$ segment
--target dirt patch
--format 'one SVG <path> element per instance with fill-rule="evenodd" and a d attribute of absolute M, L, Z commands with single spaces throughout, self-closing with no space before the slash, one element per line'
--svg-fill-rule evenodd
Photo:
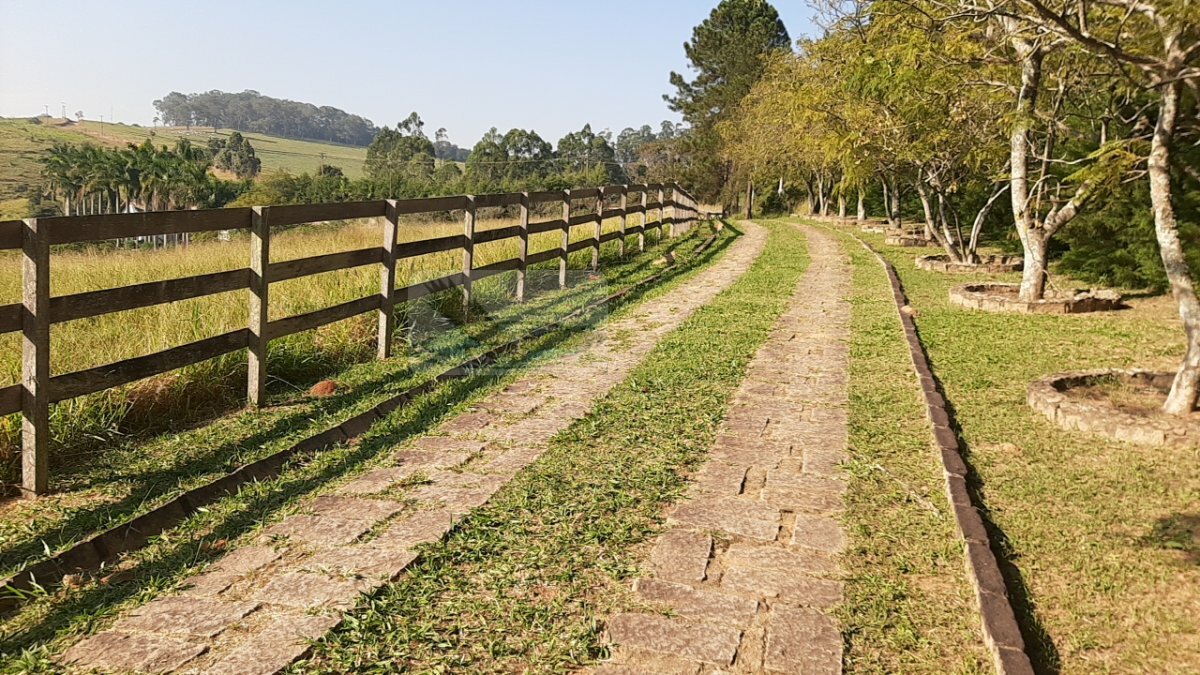
<path fill-rule="evenodd" d="M 1029 405 L 1063 428 L 1088 432 L 1140 445 L 1194 447 L 1200 445 L 1200 412 L 1184 416 L 1166 415 L 1161 409 L 1173 378 L 1173 373 L 1134 370 L 1104 370 L 1059 374 L 1038 380 L 1030 385 L 1028 393 Z"/>
<path fill-rule="evenodd" d="M 1004 283 L 978 283 L 959 286 L 949 289 L 950 303 L 963 307 L 985 311 L 1033 314 L 1073 314 L 1115 310 L 1123 307 L 1121 295 L 1114 291 L 1105 289 L 1075 290 L 1067 292 L 1059 291 L 1049 291 L 1043 300 L 1028 302 L 1019 299 L 1019 285 Z"/>

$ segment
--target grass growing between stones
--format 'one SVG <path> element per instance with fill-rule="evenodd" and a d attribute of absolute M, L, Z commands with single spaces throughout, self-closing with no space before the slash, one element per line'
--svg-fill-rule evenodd
<path fill-rule="evenodd" d="M 604 657 L 599 617 L 634 606 L 627 585 L 640 560 L 640 545 L 658 532 L 664 506 L 684 494 L 687 473 L 701 462 L 712 443 L 730 396 L 785 305 L 807 263 L 800 230 L 773 222 L 767 248 L 747 273 L 663 340 L 625 382 L 617 386 L 584 418 L 558 437 L 542 457 L 499 492 L 489 504 L 468 516 L 442 543 L 425 549 L 423 560 L 398 581 L 369 598 L 319 645 L 312 660 L 295 666 L 294 672 L 393 672 L 398 671 L 557 672 Z"/>
<path fill-rule="evenodd" d="M 732 238 L 727 236 L 701 256 L 691 255 L 703 232 L 670 241 L 643 256 L 602 267 L 611 284 L 602 279 L 581 283 L 564 293 L 548 293 L 522 306 L 496 310 L 487 318 L 462 327 L 444 326 L 438 339 L 419 340 L 414 352 L 387 361 L 362 364 L 340 373 L 341 393 L 328 399 L 298 401 L 257 412 L 232 416 L 138 449 L 145 458 L 126 462 L 115 456 L 82 477 L 74 495 L 13 504 L 24 515 L 5 519 L 3 559 L 7 569 L 151 508 L 182 490 L 224 474 L 235 466 L 272 453 L 426 380 L 442 369 L 530 331 L 612 291 L 665 270 L 650 263 L 669 245 L 681 262 L 656 283 L 633 291 L 619 306 L 664 293 L 719 257 Z M 604 307 L 528 343 L 490 367 L 473 370 L 466 379 L 446 383 L 382 420 L 356 442 L 290 464 L 279 478 L 245 486 L 241 492 L 211 505 L 140 550 L 124 556 L 116 568 L 67 588 L 40 593 L 0 625 L 0 672 L 55 671 L 49 657 L 82 634 L 91 633 L 120 611 L 147 601 L 281 517 L 295 501 L 342 478 L 367 469 L 399 443 L 421 433 L 517 377 L 525 369 L 579 339 L 579 333 L 605 318 L 614 307 Z"/>
<path fill-rule="evenodd" d="M 928 423 L 886 274 L 876 258 L 853 240 L 842 235 L 843 248 L 850 256 L 853 270 L 850 369 L 850 461 L 846 467 L 849 478 L 844 519 L 848 541 L 843 560 L 847 573 L 845 602 L 839 611 L 846 643 L 845 662 L 847 673 L 990 673 L 991 663 L 983 645 L 973 596 L 965 578 L 963 555 L 955 534 L 952 514 L 944 494 L 940 461 L 932 446 Z"/>
<path fill-rule="evenodd" d="M 982 498 L 1030 654 L 1039 670 L 1047 672 L 1200 672 L 1200 455 L 1196 449 L 1144 448 L 1060 429 L 1025 404 L 1030 381 L 1059 371 L 1136 366 L 1172 371 L 1183 353 L 1182 332 L 1170 297 L 1133 297 L 1130 309 L 1088 315 L 1030 316 L 970 311 L 948 305 L 949 287 L 971 280 L 915 270 L 912 252 L 883 246 L 878 236 L 868 237 L 897 267 L 917 314 L 916 322 L 937 374 L 955 411 L 977 491 Z M 1070 288 L 1070 280 L 1055 278 L 1056 285 Z"/>

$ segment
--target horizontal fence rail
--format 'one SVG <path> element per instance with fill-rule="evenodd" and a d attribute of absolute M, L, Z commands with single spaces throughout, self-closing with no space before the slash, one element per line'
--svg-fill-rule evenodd
<path fill-rule="evenodd" d="M 367 313 L 378 313 L 377 353 L 380 359 L 390 357 L 396 304 L 455 288 L 463 290 L 464 313 L 470 311 L 472 282 L 510 270 L 517 273 L 516 301 L 524 301 L 527 266 L 559 260 L 559 288 L 566 288 L 569 253 L 591 249 L 591 270 L 598 270 L 602 243 L 615 241 L 622 256 L 629 236 L 637 235 L 638 251 L 644 251 L 648 231 L 674 237 L 677 226 L 691 225 L 700 215 L 696 201 L 677 184 L 619 185 L 569 190 L 336 203 L 43 218 L 0 222 L 0 249 L 22 250 L 22 302 L 0 306 L 0 333 L 22 332 L 22 382 L 0 389 L 0 414 L 22 413 L 22 493 L 41 495 L 48 490 L 49 404 L 117 387 L 244 349 L 248 355 L 247 400 L 252 407 L 265 403 L 266 357 L 269 341 Z M 248 324 L 243 328 L 157 352 L 51 377 L 50 332 L 53 324 L 242 290 L 247 291 Z M 51 246 L 145 236 L 233 230 L 249 231 L 248 264 L 245 268 L 54 297 L 50 296 Z M 298 315 L 269 320 L 271 284 L 319 274 L 374 265 L 380 269 L 380 293 Z M 382 219 L 381 246 L 271 263 L 271 228 L 365 217 Z M 462 271 L 396 289 L 397 261 L 434 253 L 462 251 Z M 463 211 L 463 234 L 399 243 L 399 216 Z M 480 266 L 474 264 L 475 245 L 514 239 L 519 241 L 519 256 Z M 518 207 L 519 225 L 476 231 L 478 208 Z M 558 247 L 530 254 L 529 235 L 562 232 Z M 531 222 L 532 206 L 561 204 L 561 215 L 550 220 Z M 571 241 L 572 228 L 595 223 L 591 237 Z M 619 218 L 619 230 L 603 233 L 603 221 Z"/>

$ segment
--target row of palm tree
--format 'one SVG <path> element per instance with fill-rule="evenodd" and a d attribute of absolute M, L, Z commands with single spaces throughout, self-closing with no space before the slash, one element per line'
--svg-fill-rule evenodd
<path fill-rule="evenodd" d="M 209 173 L 212 163 L 209 153 L 184 139 L 178 141 L 173 148 L 157 147 L 149 141 L 122 149 L 107 149 L 92 145 L 55 144 L 43 160 L 43 175 L 48 196 L 61 201 L 64 215 L 84 215 L 126 212 L 132 210 L 167 210 L 219 206 L 216 202 L 225 191 L 220 181 Z"/>

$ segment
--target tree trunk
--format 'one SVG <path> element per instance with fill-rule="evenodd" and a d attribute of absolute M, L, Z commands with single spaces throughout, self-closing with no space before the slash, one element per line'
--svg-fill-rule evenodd
<path fill-rule="evenodd" d="M 1018 97 L 1016 116 L 1010 137 L 1011 195 L 1014 221 L 1024 248 L 1024 269 L 1019 298 L 1026 302 L 1044 299 L 1046 276 L 1046 247 L 1048 235 L 1035 226 L 1035 217 L 1030 211 L 1029 197 L 1028 154 L 1029 136 L 1041 81 L 1043 56 L 1041 51 L 1026 43 L 1018 41 L 1016 45 L 1022 62 L 1022 84 Z"/>
<path fill-rule="evenodd" d="M 890 212 L 889 218 L 893 222 L 895 227 L 899 228 L 903 226 L 900 213 L 900 201 L 899 186 L 897 181 L 893 175 L 891 184 L 889 210 Z"/>
<path fill-rule="evenodd" d="M 978 263 L 979 259 L 977 252 L 980 234 L 984 223 L 988 214 L 998 200 L 1009 187 L 1003 186 L 993 194 L 977 214 L 972 227 L 970 238 L 965 254 L 969 262 Z"/>
<path fill-rule="evenodd" d="M 838 195 L 838 215 L 839 219 L 844 221 L 846 218 L 846 203 L 845 199 L 844 194 L 840 193 Z"/>
<path fill-rule="evenodd" d="M 928 190 L 925 186 L 922 181 L 918 180 L 916 187 L 923 209 L 926 235 L 929 239 L 934 227 L 934 216 Z"/>
<path fill-rule="evenodd" d="M 860 224 L 866 220 L 866 214 L 863 189 L 860 187 L 857 191 L 857 219 Z"/>
<path fill-rule="evenodd" d="M 885 211 L 885 219 L 889 226 L 894 226 L 890 205 L 890 201 L 888 183 L 885 177 L 880 180 L 883 193 L 883 204 Z"/>
<path fill-rule="evenodd" d="M 1163 409 L 1169 414 L 1182 415 L 1192 412 L 1200 395 L 1200 304 L 1179 236 L 1176 217 L 1172 201 L 1171 160 L 1181 87 L 1179 79 L 1172 78 L 1170 82 L 1161 86 L 1160 110 L 1148 160 L 1148 172 L 1156 235 L 1164 268 L 1184 326 L 1188 346 L 1184 361 L 1177 372 Z"/>
<path fill-rule="evenodd" d="M 1044 299 L 1047 276 L 1047 252 L 1049 236 L 1042 229 L 1038 228 L 1029 231 L 1021 236 L 1024 249 L 1024 268 L 1019 297 L 1022 301 L 1031 302 Z"/>

